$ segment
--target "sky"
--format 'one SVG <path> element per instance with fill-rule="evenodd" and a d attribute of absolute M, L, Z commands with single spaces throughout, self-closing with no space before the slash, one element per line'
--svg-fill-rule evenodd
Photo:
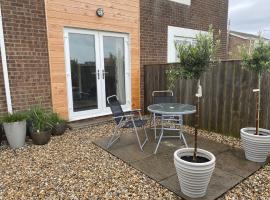
<path fill-rule="evenodd" d="M 269 38 L 270 38 L 270 0 L 229 0 L 229 10 L 230 28 L 231 30 L 249 33 L 258 35 L 259 32 L 262 32 L 263 36 Z"/>

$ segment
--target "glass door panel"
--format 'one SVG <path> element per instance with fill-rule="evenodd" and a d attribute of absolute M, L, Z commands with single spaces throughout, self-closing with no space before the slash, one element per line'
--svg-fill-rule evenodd
<path fill-rule="evenodd" d="M 131 109 L 131 82 L 129 65 L 128 44 L 128 35 L 126 34 L 104 32 L 100 31 L 82 30 L 70 28 L 66 28 L 64 36 L 65 38 L 65 52 L 66 64 L 67 86 L 69 113 L 69 118 L 71 121 L 110 114 L 111 111 L 107 104 L 106 97 L 113 95 L 117 95 L 124 110 L 127 111 Z"/>
<path fill-rule="evenodd" d="M 98 108 L 97 88 L 96 69 L 96 59 L 95 40 L 95 36 L 89 34 L 69 33 L 69 47 L 70 57 L 71 79 L 72 92 L 73 108 L 73 112 L 76 112 L 90 110 Z"/>
<path fill-rule="evenodd" d="M 105 77 L 105 90 L 106 98 L 109 96 L 113 95 L 117 95 L 122 106 L 126 104 L 126 93 L 125 72 L 125 52 L 124 39 L 123 37 L 103 36 L 103 44 L 104 64 L 103 77 Z"/>

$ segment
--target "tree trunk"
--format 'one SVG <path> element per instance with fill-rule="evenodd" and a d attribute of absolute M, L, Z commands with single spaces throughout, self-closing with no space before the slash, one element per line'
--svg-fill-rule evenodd
<path fill-rule="evenodd" d="M 193 160 L 196 161 L 197 161 L 197 148 L 198 144 L 197 141 L 198 131 L 200 120 L 200 98 L 199 94 L 200 80 L 198 80 L 197 87 L 198 88 L 197 91 L 198 96 L 196 95 L 197 96 L 196 109 L 196 116 L 195 114 L 196 119 L 195 128 L 194 143 L 194 147 Z"/>
<path fill-rule="evenodd" d="M 259 73 L 258 77 L 258 81 L 257 85 L 259 90 L 257 93 L 257 104 L 256 108 L 257 106 L 256 111 L 256 135 L 259 135 L 260 115 L 260 106 L 261 96 L 260 98 L 261 90 L 260 92 L 261 86 L 261 76 Z"/>

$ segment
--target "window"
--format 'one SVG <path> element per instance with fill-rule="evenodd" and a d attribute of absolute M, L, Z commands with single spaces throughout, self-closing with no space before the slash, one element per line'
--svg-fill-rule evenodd
<path fill-rule="evenodd" d="M 169 0 L 172 1 L 183 4 L 187 5 L 191 5 L 191 0 Z"/>
<path fill-rule="evenodd" d="M 168 45 L 167 58 L 167 62 L 170 63 L 176 62 L 178 61 L 177 54 L 175 46 L 175 44 L 186 43 L 192 43 L 192 44 L 196 43 L 196 35 L 200 33 L 208 33 L 204 31 L 190 29 L 182 28 L 178 27 L 168 26 Z"/>

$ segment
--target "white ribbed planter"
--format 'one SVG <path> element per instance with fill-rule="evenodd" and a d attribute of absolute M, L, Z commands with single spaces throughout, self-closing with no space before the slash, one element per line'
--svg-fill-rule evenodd
<path fill-rule="evenodd" d="M 25 120 L 20 122 L 7 123 L 3 123 L 3 125 L 8 142 L 12 149 L 22 148 L 21 147 L 25 145 L 26 131 L 26 122 Z"/>
<path fill-rule="evenodd" d="M 256 128 L 252 127 L 247 127 L 249 128 L 242 128 L 240 132 L 241 132 L 241 137 L 242 143 L 245 153 L 246 159 L 254 162 L 258 162 L 262 163 L 265 162 L 270 152 L 270 130 L 263 129 L 261 128 L 259 129 L 259 133 L 263 135 L 255 135 L 254 133 L 256 132 Z"/>
<path fill-rule="evenodd" d="M 194 148 L 184 148 L 176 151 L 175 150 L 174 157 L 174 162 L 176 169 L 182 193 L 189 197 L 193 198 L 197 198 L 202 197 L 206 195 L 207 188 L 211 178 L 213 171 L 214 171 L 216 158 L 215 157 L 212 153 L 202 149 L 198 149 L 197 154 L 199 156 L 204 157 L 210 160 L 209 162 L 203 163 L 196 163 L 188 162 L 184 160 L 181 159 L 181 157 L 186 156 L 192 156 L 193 154 Z"/>

